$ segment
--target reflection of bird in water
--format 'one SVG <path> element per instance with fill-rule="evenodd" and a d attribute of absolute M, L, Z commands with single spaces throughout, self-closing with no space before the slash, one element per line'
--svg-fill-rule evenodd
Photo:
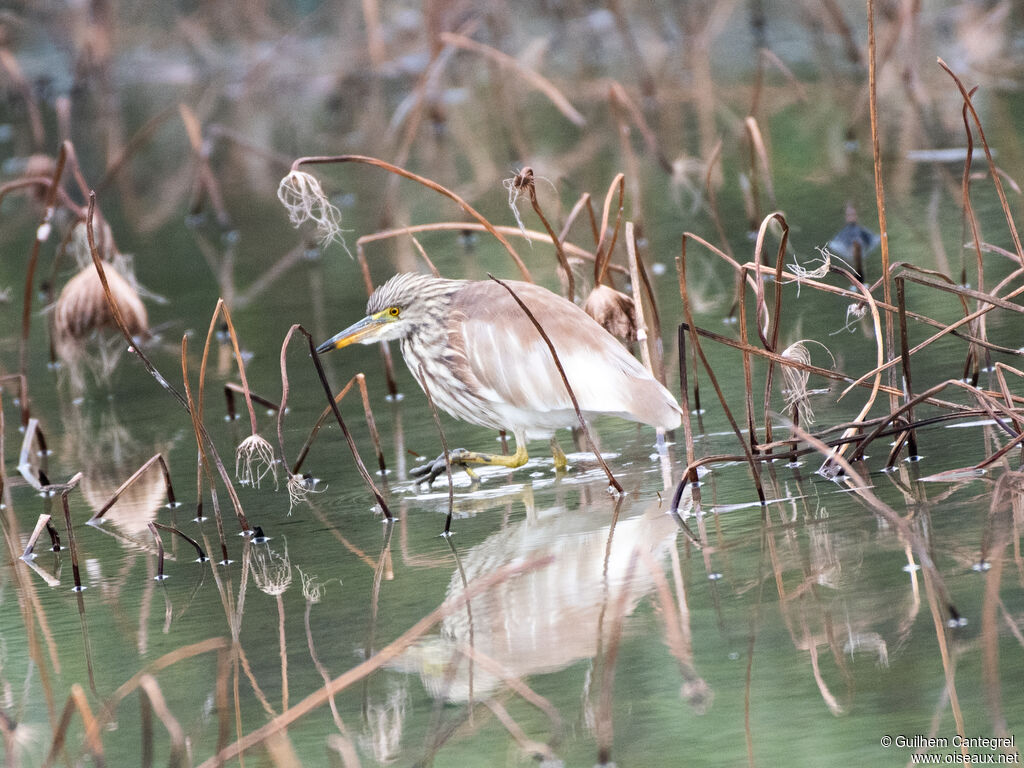
<path fill-rule="evenodd" d="M 447 589 L 449 599 L 464 592 L 463 573 L 468 584 L 506 564 L 550 555 L 550 565 L 514 576 L 475 598 L 442 621 L 440 635 L 411 648 L 395 666 L 408 672 L 418 672 L 432 697 L 463 703 L 472 697 L 486 697 L 500 689 L 503 677 L 514 679 L 558 671 L 578 661 L 595 657 L 602 642 L 606 644 L 621 600 L 626 615 L 655 587 L 649 564 L 662 569 L 679 531 L 676 520 L 653 502 L 642 514 L 621 518 L 614 528 L 595 519 L 595 510 L 555 508 L 496 533 L 472 549 L 461 559 L 462 570 L 454 573 Z M 712 695 L 700 678 L 692 687 L 696 707 Z M 464 657 L 459 654 L 493 660 L 501 669 Z"/>
<path fill-rule="evenodd" d="M 555 430 L 577 424 L 574 408 L 548 348 L 527 315 L 503 286 L 493 281 L 450 280 L 406 272 L 395 276 L 376 290 L 368 301 L 367 316 L 319 346 L 318 353 L 352 344 L 398 339 L 406 365 L 438 406 L 456 418 L 481 426 L 513 432 L 517 451 L 509 457 L 461 450 L 452 453 L 452 462 L 463 465 L 475 463 L 519 467 L 527 461 L 526 440 L 551 437 L 556 468 L 565 466 L 565 457 L 552 437 Z M 537 285 L 509 280 L 509 284 L 534 315 L 553 344 L 583 414 L 590 415 L 608 414 L 672 430 L 681 423 L 681 410 L 672 395 L 609 333 L 573 303 Z M 429 480 L 444 471 L 444 459 L 422 468 Z"/>

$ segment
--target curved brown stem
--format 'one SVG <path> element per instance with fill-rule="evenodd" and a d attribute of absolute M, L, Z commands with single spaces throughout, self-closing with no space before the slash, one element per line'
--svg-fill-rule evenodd
<path fill-rule="evenodd" d="M 316 164 L 330 164 L 352 162 L 370 165 L 416 182 L 452 200 L 477 221 L 504 246 L 527 282 L 533 282 L 530 272 L 509 241 L 481 214 L 459 195 L 438 183 L 381 159 L 360 155 L 339 155 L 335 156 L 311 156 L 297 158 L 292 164 L 292 171 L 297 170 L 301 165 Z"/>

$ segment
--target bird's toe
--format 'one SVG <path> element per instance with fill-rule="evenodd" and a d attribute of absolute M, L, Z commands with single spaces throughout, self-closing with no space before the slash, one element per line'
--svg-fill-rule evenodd
<path fill-rule="evenodd" d="M 447 462 L 444 452 L 432 461 L 429 461 L 410 470 L 410 475 L 419 483 L 425 482 L 430 484 L 438 477 L 446 473 Z M 463 447 L 448 452 L 448 459 L 453 467 L 463 466 L 462 458 L 468 453 Z"/>

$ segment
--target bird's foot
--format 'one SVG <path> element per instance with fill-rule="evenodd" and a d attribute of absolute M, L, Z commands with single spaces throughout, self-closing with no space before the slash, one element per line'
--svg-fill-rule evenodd
<path fill-rule="evenodd" d="M 452 467 L 460 467 L 472 478 L 474 482 L 480 479 L 472 470 L 469 465 L 473 464 L 517 468 L 525 464 L 528 458 L 524 443 L 517 439 L 517 451 L 511 455 L 493 454 L 476 452 L 461 448 L 449 451 L 448 460 Z M 410 474 L 417 483 L 425 482 L 430 483 L 435 479 L 446 472 L 446 462 L 445 455 L 441 454 L 438 458 L 410 470 Z"/>
<path fill-rule="evenodd" d="M 446 457 L 443 453 L 433 460 L 412 468 L 409 473 L 417 484 L 426 483 L 430 486 L 437 477 L 446 474 Z M 448 460 L 453 468 L 462 468 L 475 480 L 480 479 L 467 465 L 467 459 L 471 456 L 471 452 L 463 448 L 458 448 L 448 452 Z"/>

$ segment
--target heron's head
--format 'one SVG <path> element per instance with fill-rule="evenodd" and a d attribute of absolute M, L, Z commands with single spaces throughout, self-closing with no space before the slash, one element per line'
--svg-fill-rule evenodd
<path fill-rule="evenodd" d="M 370 344 L 375 342 L 403 338 L 415 333 L 424 323 L 435 324 L 442 322 L 447 310 L 450 281 L 414 273 L 403 273 L 395 276 L 375 290 L 368 300 L 366 317 L 333 336 L 317 348 L 317 353 L 344 347 L 354 343 Z"/>

